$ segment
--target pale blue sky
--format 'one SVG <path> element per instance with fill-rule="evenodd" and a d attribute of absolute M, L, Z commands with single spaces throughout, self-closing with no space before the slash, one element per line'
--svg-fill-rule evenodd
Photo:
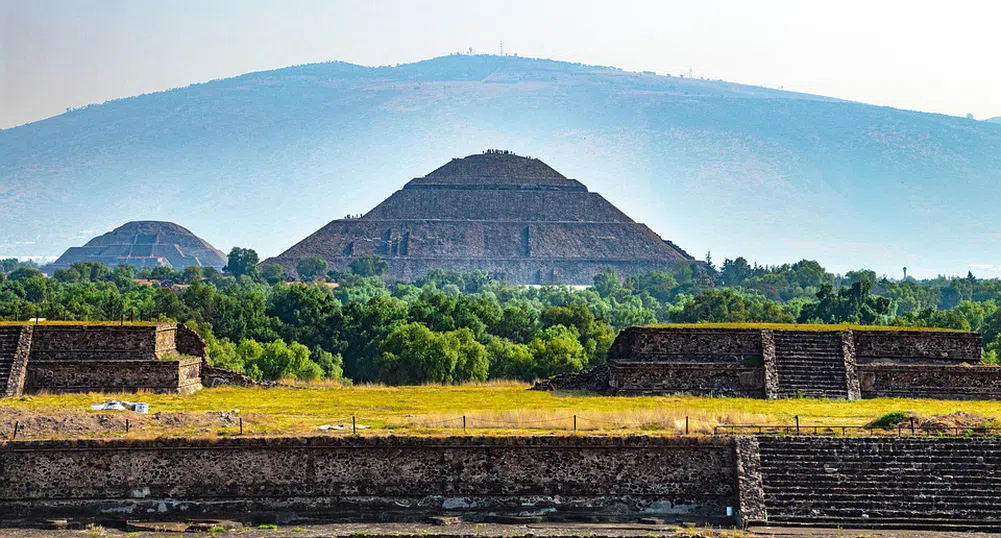
<path fill-rule="evenodd" d="M 981 118 L 1001 115 L 1001 4 L 990 1 L 711 1 L 469 1 L 168 0 L 0 0 L 0 128 L 53 116 L 70 107 L 288 65 L 333 60 L 369 65 L 405 63 L 464 50 L 497 53 L 502 39 L 507 53 L 678 74 L 691 70 L 695 76 L 809 92 L 889 106 Z"/>

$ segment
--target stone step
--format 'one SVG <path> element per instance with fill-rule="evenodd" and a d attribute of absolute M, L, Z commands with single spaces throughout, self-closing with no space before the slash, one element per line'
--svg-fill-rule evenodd
<path fill-rule="evenodd" d="M 780 496 L 788 495 L 793 496 L 831 494 L 844 495 L 856 497 L 858 492 L 876 490 L 891 492 L 901 492 L 908 495 L 914 495 L 915 491 L 912 486 L 932 486 L 939 488 L 927 493 L 931 496 L 953 492 L 963 494 L 975 491 L 983 491 L 990 496 L 996 496 L 998 481 L 979 481 L 974 477 L 966 477 L 965 479 L 949 481 L 944 483 L 931 480 L 904 480 L 887 483 L 888 477 L 881 482 L 874 481 L 864 482 L 851 480 L 835 482 L 822 483 L 815 481 L 779 481 L 769 478 L 765 490 L 774 492 Z"/>
<path fill-rule="evenodd" d="M 838 342 L 792 342 L 786 343 L 780 342 L 776 342 L 776 352 L 781 353 L 786 351 L 803 350 L 829 350 L 841 352 L 843 348 L 839 340 Z"/>
<path fill-rule="evenodd" d="M 785 378 L 790 380 L 823 381 L 828 380 L 837 381 L 840 377 L 842 381 L 845 376 L 843 371 L 839 372 L 796 371 L 787 370 L 780 368 L 776 372 L 780 377 L 780 379 Z"/>
<path fill-rule="evenodd" d="M 844 362 L 839 356 L 829 360 L 806 359 L 788 360 L 777 357 L 776 363 L 776 367 L 780 369 L 784 368 L 809 367 L 831 368 L 844 370 Z"/>
<path fill-rule="evenodd" d="M 788 507 L 782 506 L 770 506 L 766 504 L 769 517 L 792 516 L 797 515 L 803 517 L 813 514 L 822 514 L 828 517 L 860 517 L 864 514 L 868 515 L 870 519 L 883 518 L 891 519 L 913 517 L 921 514 L 927 517 L 951 517 L 959 519 L 998 519 L 998 504 L 967 508 L 953 505 L 929 505 L 917 504 L 896 508 L 892 506 L 879 507 L 869 506 L 833 506 L 829 507 L 825 505 Z"/>
<path fill-rule="evenodd" d="M 763 458 L 773 455 L 781 465 L 788 467 L 790 463 L 835 463 L 846 466 L 858 465 L 867 466 L 894 463 L 901 465 L 916 461 L 927 462 L 979 462 L 978 458 L 983 458 L 983 462 L 1001 462 L 1001 454 L 994 448 L 985 448 L 981 450 L 950 450 L 951 446 L 935 447 L 924 454 L 902 454 L 898 452 L 876 451 L 877 450 L 861 452 L 834 446 L 827 448 L 832 452 L 827 454 L 818 454 L 807 451 L 797 446 L 776 447 L 767 445 L 760 452 Z M 919 445 L 913 449 L 920 450 L 927 448 Z M 907 430 L 909 425 L 903 425 L 902 430 Z M 789 460 L 796 457 L 795 461 Z"/>
<path fill-rule="evenodd" d="M 804 355 L 790 356 L 776 355 L 776 365 L 794 365 L 798 364 L 807 365 L 829 365 L 844 364 L 842 355 L 821 355 Z"/>
<path fill-rule="evenodd" d="M 946 532 L 962 532 L 977 531 L 984 532 L 1001 530 L 1001 521 L 996 518 L 985 518 L 977 520 L 966 520 L 945 516 L 930 516 L 912 515 L 900 518 L 882 518 L 878 521 L 860 517 L 830 517 L 813 515 L 809 516 L 783 516 L 773 517 L 769 514 L 769 523 L 775 523 L 791 527 L 812 527 L 816 526 L 823 527 L 926 530 Z"/>
<path fill-rule="evenodd" d="M 779 372 L 777 377 L 779 385 L 779 389 L 797 386 L 803 388 L 818 389 L 838 387 L 844 388 L 846 383 L 844 378 L 840 379 L 820 376 L 816 377 L 810 377 L 803 375 L 799 375 L 783 374 Z"/>
<path fill-rule="evenodd" d="M 809 348 L 814 349 L 818 348 L 831 349 L 842 349 L 842 345 L 840 340 L 836 341 L 823 341 L 817 340 L 807 341 L 795 340 L 785 341 L 777 340 L 775 343 L 778 352 L 780 349 L 804 349 Z"/>
<path fill-rule="evenodd" d="M 955 512 L 949 508 L 945 507 L 932 511 L 902 509 L 898 510 L 871 510 L 860 508 L 855 510 L 849 509 L 834 509 L 830 510 L 806 509 L 799 511 L 781 511 L 777 513 L 768 512 L 769 521 L 780 521 L 780 518 L 793 517 L 805 518 L 810 516 L 830 518 L 852 518 L 867 519 L 871 521 L 889 522 L 897 520 L 920 519 L 942 519 L 946 518 L 958 521 L 975 521 L 979 520 L 990 521 L 998 521 L 999 517 L 996 511 L 992 513 L 988 510 L 965 512 Z"/>
<path fill-rule="evenodd" d="M 798 358 L 794 360 L 777 357 L 775 363 L 777 368 L 792 367 L 814 367 L 835 368 L 844 369 L 844 363 L 841 356 L 821 359 L 815 358 Z"/>
<path fill-rule="evenodd" d="M 922 506 L 922 511 L 935 506 L 948 506 L 957 509 L 964 508 L 969 510 L 984 509 L 996 512 L 1001 511 L 1001 499 L 994 497 L 988 497 L 972 500 L 958 491 L 950 495 L 944 495 L 923 497 L 905 493 L 884 492 L 876 490 L 869 490 L 858 495 L 839 495 L 814 493 L 810 494 L 785 495 L 772 491 L 764 490 L 767 497 L 766 506 L 784 507 L 803 505 L 823 506 L 833 508 L 864 508 L 872 510 L 880 508 L 902 508 L 913 509 Z M 971 494 L 992 495 L 984 490 L 973 490 Z"/>
<path fill-rule="evenodd" d="M 911 460 L 884 462 L 879 460 L 863 463 L 846 462 L 832 459 L 822 460 L 792 455 L 781 455 L 762 453 L 762 469 L 774 470 L 776 476 L 793 475 L 808 473 L 812 476 L 826 468 L 835 470 L 831 474 L 839 474 L 851 476 L 861 476 L 903 474 L 910 472 L 924 472 L 932 469 L 938 472 L 950 472 L 945 476 L 961 476 L 969 474 L 968 468 L 979 473 L 994 471 L 1001 474 L 1001 466 L 996 457 L 984 457 L 983 462 L 974 457 L 957 457 L 953 462 L 942 459 Z M 801 431 L 814 429 L 802 425 Z M 775 464 L 764 461 L 775 459 Z"/>
<path fill-rule="evenodd" d="M 835 400 L 847 398 L 847 390 L 839 392 L 831 391 L 826 392 L 820 391 L 807 391 L 802 390 L 789 392 L 777 391 L 777 397 L 784 399 L 795 399 L 799 398 L 810 399 L 830 399 Z"/>

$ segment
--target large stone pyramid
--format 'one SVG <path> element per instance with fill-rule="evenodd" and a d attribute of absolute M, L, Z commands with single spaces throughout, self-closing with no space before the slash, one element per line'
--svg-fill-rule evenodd
<path fill-rule="evenodd" d="M 226 255 L 182 226 L 169 222 L 157 221 L 133 221 L 92 239 L 81 247 L 71 247 L 54 262 L 42 269 L 50 274 L 59 269 L 69 268 L 71 264 L 81 262 L 100 262 L 112 267 L 122 264 L 128 264 L 138 268 L 164 266 L 181 270 L 190 266 L 206 266 L 221 269 L 227 262 Z"/>
<path fill-rule="evenodd" d="M 538 159 L 519 156 L 507 151 L 491 151 L 454 160 L 423 177 L 414 179 L 362 217 L 335 220 L 275 258 L 263 261 L 282 265 L 287 273 L 294 275 L 300 258 L 321 255 L 334 268 L 345 270 L 356 256 L 375 254 L 390 262 L 388 277 L 413 281 L 433 267 L 460 271 L 487 270 L 493 277 L 524 284 L 555 282 L 578 285 L 591 284 L 594 275 L 610 267 L 623 276 L 653 270 L 666 270 L 691 257 L 641 223 L 636 223 L 595 192 L 591 192 L 577 180 L 568 179 Z"/>

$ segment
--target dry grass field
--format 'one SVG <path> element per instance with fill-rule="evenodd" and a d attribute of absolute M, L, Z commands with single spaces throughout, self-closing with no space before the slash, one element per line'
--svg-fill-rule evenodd
<path fill-rule="evenodd" d="M 899 399 L 877 399 L 854 402 L 826 400 L 766 400 L 738 398 L 662 397 L 617 397 L 529 391 L 524 383 L 501 382 L 455 386 L 425 386 L 391 387 L 372 385 L 345 387 L 318 384 L 294 388 L 261 389 L 232 387 L 207 389 L 193 395 L 117 394 L 34 395 L 0 401 L 0 435 L 9 439 L 15 421 L 19 426 L 18 438 L 93 437 L 222 436 L 238 434 L 241 417 L 245 435 L 350 434 L 353 416 L 358 434 L 373 435 L 409 434 L 434 435 L 462 433 L 479 434 L 572 434 L 576 415 L 578 433 L 677 435 L 684 432 L 686 419 L 691 434 L 712 434 L 714 426 L 732 424 L 792 424 L 798 414 L 802 426 L 863 425 L 890 411 L 914 412 L 922 416 L 945 415 L 959 411 L 993 419 L 1001 416 L 1001 402 L 971 402 Z M 150 415 L 119 411 L 90 411 L 90 405 L 112 399 L 149 402 Z M 126 418 L 129 422 L 129 433 L 125 433 Z"/>

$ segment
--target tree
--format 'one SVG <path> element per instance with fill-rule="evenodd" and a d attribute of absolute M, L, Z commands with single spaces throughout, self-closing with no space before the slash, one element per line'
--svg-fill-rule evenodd
<path fill-rule="evenodd" d="M 256 278 L 257 274 L 257 266 L 259 262 L 259 257 L 255 250 L 237 247 L 233 247 L 228 256 L 227 263 L 222 270 L 235 277 L 239 277 L 245 275 L 252 278 Z"/>
<path fill-rule="evenodd" d="M 274 285 L 285 280 L 284 270 L 280 264 L 272 263 L 263 266 L 260 270 L 260 275 L 267 284 Z"/>
<path fill-rule="evenodd" d="M 516 343 L 526 344 L 534 338 L 537 330 L 538 314 L 524 305 L 518 306 L 509 306 L 503 309 L 500 317 L 495 324 L 488 326 L 489 333 Z"/>
<path fill-rule="evenodd" d="M 595 365 L 605 362 L 608 351 L 615 337 L 615 331 L 606 323 L 597 320 L 587 307 L 578 303 L 563 307 L 549 307 L 543 310 L 540 316 L 540 324 L 544 329 L 556 326 L 571 327 L 575 329 L 580 343 L 587 357 L 587 365 Z"/>
<path fill-rule="evenodd" d="M 323 370 L 319 365 L 309 359 L 310 353 L 308 348 L 296 342 L 287 345 L 283 340 L 275 340 L 265 345 L 260 356 L 256 362 L 264 379 L 273 380 L 288 378 L 303 380 L 315 380 L 322 376 Z"/>
<path fill-rule="evenodd" d="M 0 273 L 8 273 L 12 271 L 18 267 L 20 263 L 17 258 L 7 258 L 3 259 L 0 259 Z"/>
<path fill-rule="evenodd" d="M 449 383 L 458 360 L 458 340 L 448 338 L 443 334 L 432 331 L 420 323 L 413 322 L 401 325 L 388 334 L 381 346 L 381 354 L 377 357 L 375 365 L 378 380 L 391 385 L 398 385 L 436 383 Z"/>
<path fill-rule="evenodd" d="M 841 323 L 880 324 L 887 322 L 892 304 L 891 299 L 869 295 L 873 284 L 870 280 L 864 279 L 854 283 L 850 288 L 843 288 L 835 293 L 831 284 L 824 284 L 817 294 L 818 302 L 806 305 L 802 308 L 799 319 L 800 322 Z"/>
<path fill-rule="evenodd" d="M 529 347 L 535 362 L 534 375 L 538 378 L 547 378 L 560 373 L 581 372 L 584 368 L 588 361 L 585 351 L 579 340 L 579 335 L 575 328 L 569 328 L 562 325 L 555 325 L 540 332 L 539 336 L 532 341 Z"/>
<path fill-rule="evenodd" d="M 606 269 L 606 270 L 598 274 L 593 277 L 593 288 L 601 297 L 606 298 L 610 296 L 618 290 L 622 288 L 617 274 L 611 269 Z"/>
<path fill-rule="evenodd" d="M 202 277 L 202 272 L 200 267 L 196 266 L 189 266 L 183 270 L 183 282 L 187 284 L 192 284 L 201 281 Z"/>
<path fill-rule="evenodd" d="M 318 346 L 311 351 L 310 358 L 322 368 L 324 373 L 322 377 L 337 381 L 343 381 L 343 360 L 340 354 L 334 354 Z"/>
<path fill-rule="evenodd" d="M 326 259 L 318 256 L 309 256 L 299 260 L 297 264 L 297 271 L 302 281 L 313 281 L 323 276 L 327 272 L 328 263 Z"/>
<path fill-rule="evenodd" d="M 489 336 L 485 347 L 489 363 L 489 378 L 494 379 L 514 379 L 528 381 L 535 379 L 535 363 L 532 353 L 527 345 L 513 343 L 497 336 Z"/>
<path fill-rule="evenodd" d="M 452 339 L 457 347 L 457 361 L 451 377 L 451 382 L 458 383 L 473 381 L 484 381 L 488 378 L 489 363 L 485 347 L 475 339 L 472 331 L 466 327 L 445 334 L 447 338 Z"/>
<path fill-rule="evenodd" d="M 31 279 L 43 279 L 45 278 L 43 273 L 36 269 L 28 267 L 20 267 L 10 272 L 7 277 L 10 281 L 14 282 Z"/>
<path fill-rule="evenodd" d="M 673 275 L 667 272 L 661 272 L 654 271 L 628 277 L 626 284 L 635 293 L 646 293 L 658 301 L 663 302 L 668 302 L 673 299 L 675 290 L 678 286 L 678 282 Z"/>
<path fill-rule="evenodd" d="M 753 269 L 744 257 L 737 257 L 735 260 L 725 259 L 721 269 L 720 278 L 721 284 L 725 286 L 736 286 L 741 285 L 744 281 L 753 276 Z"/>
<path fill-rule="evenodd" d="M 353 274 L 365 277 L 374 276 L 382 276 L 388 269 L 389 263 L 381 257 L 374 255 L 363 255 L 351 262 L 349 268 Z"/>

